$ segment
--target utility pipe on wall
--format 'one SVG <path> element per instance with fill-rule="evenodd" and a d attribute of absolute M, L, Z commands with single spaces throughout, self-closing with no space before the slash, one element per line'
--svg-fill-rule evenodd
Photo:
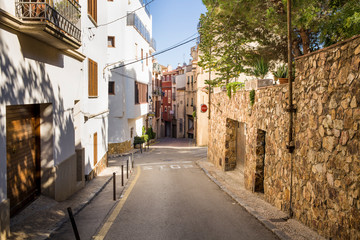
<path fill-rule="evenodd" d="M 293 189 L 293 154 L 295 147 L 293 139 L 293 115 L 296 110 L 293 104 L 293 83 L 292 85 L 293 80 L 292 59 L 292 49 L 291 45 L 292 41 L 292 36 L 291 31 L 292 33 L 291 22 L 291 0 L 287 0 L 287 19 L 288 41 L 288 61 L 289 95 L 289 107 L 287 110 L 289 114 L 289 118 L 288 141 L 287 148 L 290 154 L 290 187 L 289 210 L 289 216 L 292 217 L 293 215 L 292 205 Z"/>

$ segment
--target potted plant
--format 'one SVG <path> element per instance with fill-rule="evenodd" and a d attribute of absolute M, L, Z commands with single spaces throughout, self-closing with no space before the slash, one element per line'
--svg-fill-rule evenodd
<path fill-rule="evenodd" d="M 273 85 L 273 80 L 271 79 L 265 79 L 265 78 L 269 71 L 270 66 L 269 63 L 262 58 L 261 58 L 257 60 L 256 61 L 253 65 L 249 73 L 257 78 L 256 83 L 256 88 L 259 88 L 268 86 Z"/>
<path fill-rule="evenodd" d="M 250 73 L 259 79 L 264 79 L 268 73 L 269 71 L 269 63 L 262 58 L 260 58 L 253 64 L 252 69 Z"/>
<path fill-rule="evenodd" d="M 273 72 L 274 77 L 278 79 L 280 84 L 283 84 L 288 83 L 288 69 L 286 65 L 287 64 L 283 64 L 279 66 L 276 70 L 276 71 Z"/>

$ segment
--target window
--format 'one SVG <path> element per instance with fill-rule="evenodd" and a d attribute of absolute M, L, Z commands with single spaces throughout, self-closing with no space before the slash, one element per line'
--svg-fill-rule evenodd
<path fill-rule="evenodd" d="M 188 79 L 187 84 L 191 83 L 190 82 L 190 76 L 188 76 Z"/>
<path fill-rule="evenodd" d="M 167 107 L 165 105 L 165 111 L 163 112 L 167 113 Z"/>
<path fill-rule="evenodd" d="M 193 106 L 193 98 L 191 98 L 191 106 Z"/>
<path fill-rule="evenodd" d="M 187 104 L 185 105 L 189 106 L 189 98 L 187 98 Z"/>
<path fill-rule="evenodd" d="M 113 36 L 108 36 L 108 47 L 115 47 L 115 37 Z"/>
<path fill-rule="evenodd" d="M 130 130 L 130 137 L 133 138 L 134 129 L 133 126 Z"/>
<path fill-rule="evenodd" d="M 149 102 L 148 101 L 148 86 L 145 84 L 137 82 L 135 82 L 135 104 L 140 104 Z"/>
<path fill-rule="evenodd" d="M 108 91 L 109 95 L 115 95 L 115 82 L 113 81 L 109 81 L 109 87 Z"/>
<path fill-rule="evenodd" d="M 97 63 L 89 58 L 88 61 L 88 93 L 89 97 L 97 97 L 98 95 L 98 68 Z"/>
<path fill-rule="evenodd" d="M 88 15 L 90 15 L 93 21 L 97 22 L 97 0 L 88 0 Z"/>
<path fill-rule="evenodd" d="M 191 76 L 191 84 L 193 84 L 193 76 Z"/>

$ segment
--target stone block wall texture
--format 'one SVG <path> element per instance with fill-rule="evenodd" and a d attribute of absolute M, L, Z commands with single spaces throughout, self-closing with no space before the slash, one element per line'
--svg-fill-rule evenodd
<path fill-rule="evenodd" d="M 124 141 L 126 142 L 118 143 L 109 143 L 108 146 L 108 153 L 109 155 L 118 154 L 124 153 L 130 151 L 132 149 L 131 142 L 132 141 Z"/>
<path fill-rule="evenodd" d="M 327 237 L 343 239 L 360 239 L 360 130 L 360 35 L 347 41 L 330 47 L 309 55 L 296 59 L 296 66 L 297 76 L 294 87 L 295 98 L 297 109 L 295 124 L 295 140 L 296 150 L 294 156 L 294 209 L 295 216 Z"/>
<path fill-rule="evenodd" d="M 249 91 L 239 91 L 230 99 L 223 93 L 214 94 L 212 98 L 209 137 L 208 160 L 224 170 L 231 169 L 229 163 L 233 162 L 233 144 L 225 144 L 232 139 L 231 121 L 244 122 L 246 126 L 246 157 L 244 167 L 245 188 L 255 191 L 255 180 L 258 163 L 262 153 L 258 147 L 259 133 L 265 134 L 264 178 L 263 182 L 265 199 L 278 208 L 287 211 L 290 205 L 290 190 L 293 194 L 292 207 L 295 217 L 324 236 L 335 239 L 360 239 L 360 35 L 346 41 L 296 59 L 296 78 L 294 84 L 294 101 L 297 111 L 294 116 L 294 132 L 295 150 L 293 154 L 289 153 L 286 147 L 288 138 L 289 116 L 285 110 L 288 104 L 288 84 L 280 85 L 256 90 L 255 103 L 251 108 L 249 104 Z M 290 185 L 291 169 L 289 164 L 293 161 L 293 185 L 291 190 Z"/>

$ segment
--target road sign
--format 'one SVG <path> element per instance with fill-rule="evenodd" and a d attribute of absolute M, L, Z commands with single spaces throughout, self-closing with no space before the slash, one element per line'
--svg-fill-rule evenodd
<path fill-rule="evenodd" d="M 201 112 L 205 113 L 206 112 L 208 108 L 206 104 L 202 104 L 201 107 Z"/>

